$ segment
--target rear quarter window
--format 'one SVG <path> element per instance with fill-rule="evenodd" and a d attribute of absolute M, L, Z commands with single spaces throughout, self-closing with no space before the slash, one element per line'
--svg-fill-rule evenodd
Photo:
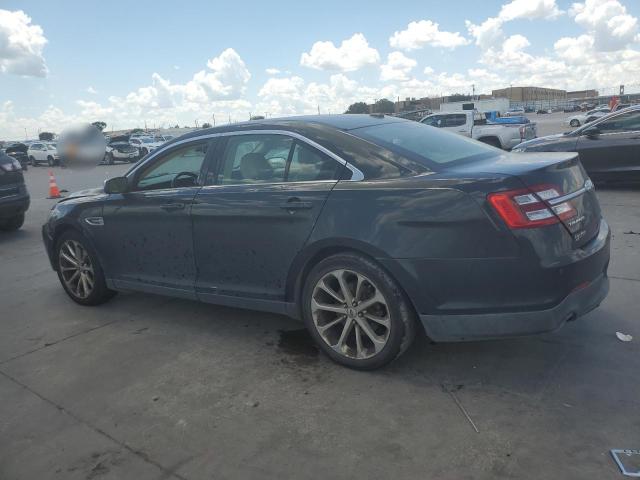
<path fill-rule="evenodd" d="M 429 168 L 437 171 L 450 164 L 458 164 L 478 160 L 496 154 L 495 148 L 459 135 L 416 122 L 407 122 L 405 123 L 393 123 L 383 124 L 352 130 L 351 133 L 362 138 L 410 159 L 421 163 Z"/>

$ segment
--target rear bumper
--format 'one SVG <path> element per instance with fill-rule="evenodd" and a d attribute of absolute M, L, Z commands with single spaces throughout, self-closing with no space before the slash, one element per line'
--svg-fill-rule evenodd
<path fill-rule="evenodd" d="M 433 340 L 441 342 L 454 341 L 463 341 L 521 336 L 550 332 L 558 329 L 568 321 L 573 320 L 596 308 L 607 296 L 609 289 L 609 279 L 604 271 L 600 277 L 585 287 L 567 296 L 560 304 L 547 310 L 484 314 L 450 315 L 420 315 L 420 319 L 428 336 Z"/>

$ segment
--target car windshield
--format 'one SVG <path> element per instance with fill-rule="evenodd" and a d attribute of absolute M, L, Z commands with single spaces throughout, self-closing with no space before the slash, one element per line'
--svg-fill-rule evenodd
<path fill-rule="evenodd" d="M 476 160 L 499 153 L 495 148 L 456 134 L 416 122 L 393 122 L 395 123 L 382 124 L 351 130 L 350 133 L 384 147 L 408 158 L 431 167 L 454 163 L 463 163 Z"/>
<path fill-rule="evenodd" d="M 49 144 L 48 146 L 47 144 L 47 149 L 50 150 L 56 150 L 57 148 L 56 144 Z"/>

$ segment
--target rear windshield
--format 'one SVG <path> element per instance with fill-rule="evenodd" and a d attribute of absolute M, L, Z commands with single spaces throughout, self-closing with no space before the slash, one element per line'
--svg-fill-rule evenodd
<path fill-rule="evenodd" d="M 435 168 L 454 163 L 458 164 L 481 159 L 498 154 L 499 150 L 495 148 L 462 136 L 416 122 L 403 122 L 382 124 L 351 130 L 350 133 L 377 144 L 406 157 Z"/>

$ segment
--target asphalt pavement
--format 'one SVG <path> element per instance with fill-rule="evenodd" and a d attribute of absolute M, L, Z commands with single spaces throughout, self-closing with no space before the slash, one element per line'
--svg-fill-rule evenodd
<path fill-rule="evenodd" d="M 640 448 L 640 312 L 640 190 L 597 189 L 604 213 L 612 228 L 611 292 L 601 307 L 556 333 L 521 339 L 437 345 L 420 338 L 406 355 L 386 369 L 365 374 L 336 366 L 315 348 L 299 323 L 281 316 L 136 293 L 121 294 L 102 307 L 80 307 L 67 298 L 48 263 L 39 230 L 55 200 L 47 200 L 47 168 L 31 168 L 25 174 L 33 202 L 22 231 L 0 236 L 0 479 L 315 479 L 388 478 L 465 479 L 595 479 L 622 478 L 608 451 L 612 448 Z M 128 166 L 116 164 L 83 171 L 53 168 L 59 187 L 70 191 L 100 185 L 105 178 L 123 173 Z M 625 344 L 616 338 L 616 330 L 635 337 Z"/>

